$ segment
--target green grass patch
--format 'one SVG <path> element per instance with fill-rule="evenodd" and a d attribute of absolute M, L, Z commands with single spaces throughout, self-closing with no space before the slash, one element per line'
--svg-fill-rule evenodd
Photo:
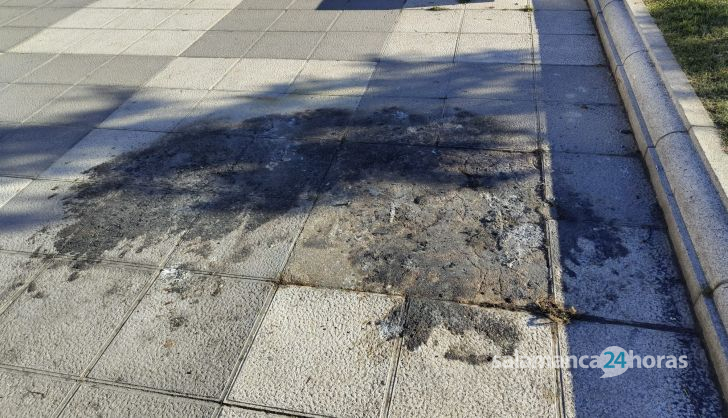
<path fill-rule="evenodd" d="M 693 87 L 721 132 L 724 144 L 724 149 L 728 150 L 728 0 L 644 0 L 679 63 L 687 75 Z"/>

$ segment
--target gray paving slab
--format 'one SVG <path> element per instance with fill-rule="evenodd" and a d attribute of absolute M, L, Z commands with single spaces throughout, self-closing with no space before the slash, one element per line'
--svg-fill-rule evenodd
<path fill-rule="evenodd" d="M 462 11 L 458 10 L 444 10 L 440 11 L 426 10 L 410 10 L 405 8 L 401 13 L 397 22 L 393 29 L 396 32 L 412 32 L 435 33 L 441 32 L 448 33 L 456 33 L 460 30 L 462 17 Z"/>
<path fill-rule="evenodd" d="M 465 9 L 465 3 L 460 3 L 456 0 L 406 0 L 403 9 L 428 9 L 434 7 L 444 7 L 448 9 Z"/>
<path fill-rule="evenodd" d="M 62 403 L 67 393 L 71 391 L 75 384 L 74 382 L 57 378 L 22 372 L 4 370 L 0 372 L 0 408 L 6 413 L 19 418 L 29 418 L 41 416 L 50 416 Z"/>
<path fill-rule="evenodd" d="M 15 122 L 22 122 L 42 107 L 50 102 L 69 87 L 65 85 L 32 84 L 11 84 L 0 91 L 0 121 Z"/>
<path fill-rule="evenodd" d="M 4 310 L 6 306 L 10 304 L 15 296 L 21 289 L 24 285 L 28 284 L 43 267 L 42 261 L 27 254 L 4 252 L 0 254 L 0 310 Z"/>
<path fill-rule="evenodd" d="M 587 35 L 555 35 L 539 34 L 534 36 L 535 62 L 543 64 L 572 65 L 606 65 L 606 61 L 604 55 L 600 42 L 597 36 Z"/>
<path fill-rule="evenodd" d="M 198 39 L 180 55 L 190 57 L 218 57 L 239 58 L 245 55 L 261 36 L 262 34 L 258 32 L 220 31 L 208 31 Z"/>
<path fill-rule="evenodd" d="M 53 58 L 53 55 L 47 54 L 22 54 L 7 53 L 0 55 L 0 65 L 3 69 L 3 71 L 0 75 L 0 81 L 10 83 L 24 76 L 52 58 Z"/>
<path fill-rule="evenodd" d="M 5 2 L 4 1 L 3 6 L 8 7 L 16 7 L 20 6 L 29 7 L 33 7 L 40 6 L 47 2 L 47 0 L 9 0 Z"/>
<path fill-rule="evenodd" d="M 346 4 L 349 0 L 296 0 L 287 8 L 294 10 L 339 10 L 344 9 Z"/>
<path fill-rule="evenodd" d="M 261 9 L 282 10 L 286 9 L 292 4 L 294 0 L 244 0 L 235 7 L 238 9 Z"/>
<path fill-rule="evenodd" d="M 14 177 L 0 177 L 0 207 L 6 203 L 21 190 L 30 183 L 30 179 Z"/>
<path fill-rule="evenodd" d="M 283 418 L 287 416 L 269 412 L 262 411 L 231 406 L 223 406 L 221 412 L 220 417 L 225 418 Z"/>
<path fill-rule="evenodd" d="M 58 159 L 47 169 L 40 174 L 41 178 L 69 181 L 83 180 L 88 179 L 92 168 L 107 162 L 120 155 L 148 147 L 161 138 L 165 134 L 157 132 L 122 130 L 94 129 Z"/>
<path fill-rule="evenodd" d="M 523 313 L 473 307 L 444 302 L 414 300 L 410 305 L 404 329 L 404 340 L 391 399 L 390 416 L 396 417 L 419 416 L 441 416 L 445 417 L 502 415 L 513 416 L 557 416 L 559 391 L 552 369 L 511 369 L 494 367 L 494 358 L 515 355 L 553 355 L 551 324 L 546 320 Z"/>
<path fill-rule="evenodd" d="M 146 30 L 103 29 L 102 29 L 94 30 L 87 36 L 69 46 L 66 52 L 77 54 L 104 54 L 115 55 L 121 53 L 149 32 Z"/>
<path fill-rule="evenodd" d="M 710 376 L 708 363 L 698 338 L 693 335 L 616 325 L 596 324 L 578 321 L 566 326 L 561 337 L 564 345 L 563 354 L 579 356 L 598 356 L 608 347 L 617 346 L 642 358 L 643 368 L 628 368 L 623 375 L 609 378 L 599 378 L 603 373 L 602 369 L 578 368 L 564 371 L 571 384 L 564 395 L 568 416 L 582 415 L 591 416 L 609 414 L 636 416 L 721 416 L 721 401 L 715 385 Z M 667 361 L 660 362 L 662 367 L 657 367 L 657 356 L 673 356 L 678 357 L 684 355 L 687 362 L 686 368 L 667 368 Z M 643 363 L 646 356 L 653 356 L 652 367 L 649 362 Z M 621 401 L 613 403 L 613 398 Z M 636 358 L 633 364 L 638 365 Z"/>
<path fill-rule="evenodd" d="M 0 248 L 5 249 L 41 253 L 55 252 L 55 245 L 54 234 L 62 230 L 68 223 L 63 220 L 63 206 L 60 197 L 69 190 L 70 184 L 61 182 L 34 181 L 25 188 L 8 202 L 0 208 L 0 232 Z"/>
<path fill-rule="evenodd" d="M 412 33 L 400 32 L 391 34 L 383 50 L 382 55 L 383 59 L 394 60 L 399 60 L 405 62 L 452 62 L 455 51 L 458 35 L 454 33 Z"/>
<path fill-rule="evenodd" d="M 386 33 L 392 31 L 395 25 L 399 15 L 399 10 L 349 10 L 343 6 L 341 13 L 331 28 L 331 31 L 377 32 Z M 328 4 L 331 0 L 324 0 Z"/>
<path fill-rule="evenodd" d="M 173 60 L 166 67 L 161 70 L 144 85 L 148 87 L 163 88 L 192 89 L 209 90 L 220 81 L 227 72 L 238 60 L 230 58 L 195 58 L 181 57 Z"/>
<path fill-rule="evenodd" d="M 95 416 L 112 416 L 116 415 L 137 416 L 182 416 L 211 417 L 215 416 L 217 405 L 212 403 L 154 394 L 95 384 L 82 384 L 62 412 L 61 417 Z"/>
<path fill-rule="evenodd" d="M 396 348 L 396 340 L 384 338 L 378 323 L 398 308 L 402 300 L 380 295 L 356 293 L 334 290 L 294 287 L 285 287 L 278 290 L 230 393 L 229 399 L 234 402 L 280 408 L 297 412 L 339 416 L 377 416 L 382 408 L 387 385 L 388 370 Z"/>
<path fill-rule="evenodd" d="M 342 150 L 327 177 L 323 192 L 309 218 L 284 272 L 284 280 L 304 284 L 400 294 L 404 293 L 471 302 L 501 302 L 505 299 L 518 304 L 544 296 L 546 289 L 546 272 L 543 237 L 538 210 L 541 204 L 536 190 L 539 178 L 534 155 L 466 150 L 437 150 L 430 148 L 387 145 L 351 144 Z M 507 282 L 501 281 L 500 276 L 513 278 Z"/>
<path fill-rule="evenodd" d="M 204 31 L 166 30 L 153 30 L 148 33 L 123 52 L 124 55 L 159 56 L 177 56 L 184 52 L 190 46 L 206 32 Z"/>
<path fill-rule="evenodd" d="M 23 293 L 2 315 L 0 332 L 7 337 L 0 340 L 0 362 L 7 364 L 75 375 L 80 375 L 104 346 L 106 340 L 112 336 L 116 327 L 120 325 L 127 310 L 131 307 L 146 283 L 156 273 L 151 270 L 115 265 L 97 265 L 84 269 L 76 269 L 63 262 L 56 262 L 53 266 L 41 273 L 25 289 Z"/>
<path fill-rule="evenodd" d="M 54 54 L 66 52 L 70 47 L 79 42 L 92 35 L 95 31 L 91 29 L 48 28 L 42 29 L 39 28 L 39 32 L 28 39 L 12 48 L 12 52 L 33 53 L 50 53 Z M 85 51 L 80 47 L 76 53 L 96 53 L 93 51 Z M 83 44 L 94 48 L 98 45 L 94 44 Z M 106 38 L 107 44 L 113 40 Z M 97 53 L 104 53 L 103 46 L 101 52 Z"/>
<path fill-rule="evenodd" d="M 126 88 L 99 86 L 74 86 L 56 98 L 27 120 L 27 124 L 56 125 L 70 124 L 76 126 L 85 126 L 92 127 L 100 123 L 130 97 L 134 91 Z"/>
<path fill-rule="evenodd" d="M 446 99 L 444 113 L 445 117 L 438 144 L 442 146 L 452 146 L 474 148 L 522 151 L 535 151 L 538 147 L 538 118 L 535 105 L 530 102 L 517 102 L 490 100 L 462 99 Z"/>
<path fill-rule="evenodd" d="M 227 14 L 227 10 L 204 10 L 182 9 L 160 24 L 157 28 L 169 30 L 208 30 L 223 18 Z"/>
<path fill-rule="evenodd" d="M 638 150 L 627 115 L 622 107 L 618 105 L 583 105 L 550 103 L 543 103 L 539 106 L 541 121 L 541 130 L 549 148 L 556 152 L 568 152 L 619 155 L 634 155 Z"/>
<path fill-rule="evenodd" d="M 354 61 L 338 61 L 310 60 L 305 64 L 293 83 L 289 92 L 301 94 L 344 95 L 360 96 L 364 94 L 375 67 L 375 63 Z"/>
<path fill-rule="evenodd" d="M 542 10 L 538 10 L 532 14 L 533 17 L 532 22 L 534 34 L 560 34 L 575 35 L 579 34 L 586 35 L 596 35 L 596 32 L 591 13 L 587 10 L 580 11 Z"/>
<path fill-rule="evenodd" d="M 0 172 L 18 176 L 33 177 L 38 175 L 88 133 L 89 129 L 81 127 L 47 126 L 20 126 L 8 130 L 0 139 Z"/>
<path fill-rule="evenodd" d="M 126 13 L 126 10 L 117 8 L 111 9 L 83 8 L 82 9 L 75 11 L 66 17 L 50 25 L 50 27 L 67 28 L 83 28 L 98 29 L 102 28 L 108 23 Z M 51 10 L 62 10 L 60 9 L 48 9 Z"/>
<path fill-rule="evenodd" d="M 543 65 L 536 68 L 537 87 L 541 100 L 584 104 L 597 103 L 620 104 L 621 100 L 610 71 L 607 67 L 585 66 L 551 65 Z"/>
<path fill-rule="evenodd" d="M 0 27 L 0 51 L 5 51 L 10 49 L 34 35 L 42 29 L 40 28 L 28 28 L 6 27 Z"/>
<path fill-rule="evenodd" d="M 330 60 L 371 61 L 379 61 L 380 53 L 389 35 L 387 33 L 369 32 L 328 32 L 322 40 L 311 57 L 311 59 Z"/>
<path fill-rule="evenodd" d="M 346 7 L 353 10 L 396 10 L 402 8 L 405 0 L 350 0 Z"/>
<path fill-rule="evenodd" d="M 266 94 L 275 94 L 286 93 L 305 63 L 305 60 L 261 59 L 256 59 L 244 58 L 234 65 L 221 81 L 215 87 L 216 90 L 222 90 L 245 91 Z"/>
<path fill-rule="evenodd" d="M 693 323 L 686 291 L 672 253 L 666 232 L 659 229 L 628 227 L 616 227 L 605 224 L 559 222 L 557 230 L 563 298 L 566 305 L 575 307 L 578 312 L 609 319 L 692 328 Z"/>
<path fill-rule="evenodd" d="M 18 80 L 20 83 L 43 84 L 75 84 L 82 80 L 89 74 L 111 58 L 107 55 L 77 55 L 63 54 L 55 57 L 39 68 Z M 34 56 L 36 54 L 21 54 Z"/>
<path fill-rule="evenodd" d="M 90 377 L 189 394 L 216 397 L 221 395 L 227 380 L 235 372 L 236 363 L 246 343 L 246 338 L 251 331 L 257 315 L 263 306 L 271 285 L 261 282 L 196 275 L 178 270 L 168 269 L 163 272 L 91 372 Z"/>
<path fill-rule="evenodd" d="M 530 4 L 530 0 L 473 0 L 465 4 L 465 8 L 469 10 L 478 9 L 512 10 L 522 10 Z"/>
<path fill-rule="evenodd" d="M 272 25 L 269 30 L 274 31 L 297 32 L 318 32 L 327 30 L 338 16 L 339 12 L 332 10 L 288 10 L 278 18 Z"/>
<path fill-rule="evenodd" d="M 408 98 L 444 98 L 447 93 L 449 79 L 454 71 L 452 63 L 404 63 L 396 61 L 383 61 L 378 64 L 368 86 L 366 94 L 372 96 Z"/>
<path fill-rule="evenodd" d="M 374 143 L 392 143 L 416 145 L 435 145 L 437 141 L 443 112 L 443 100 L 439 99 L 415 98 L 397 98 L 372 96 L 368 95 L 362 98 L 354 115 L 346 136 L 346 141 Z"/>
<path fill-rule="evenodd" d="M 55 23 L 80 10 L 76 8 L 37 8 L 13 20 L 9 25 L 15 27 L 37 27 L 41 28 L 50 26 Z"/>
<path fill-rule="evenodd" d="M 533 62 L 532 53 L 532 42 L 530 34 L 463 34 L 459 36 L 457 51 L 455 57 L 456 62 L 510 63 L 517 64 L 527 64 Z"/>
<path fill-rule="evenodd" d="M 31 7 L 0 7 L 0 25 L 4 25 L 20 16 L 25 14 L 29 12 L 34 9 Z"/>
<path fill-rule="evenodd" d="M 168 64 L 174 58 L 170 57 L 138 56 L 127 56 L 123 55 L 114 57 L 101 67 L 91 73 L 88 77 L 81 81 L 81 84 L 89 85 L 112 86 L 121 86 L 134 87 L 141 86 Z"/>
<path fill-rule="evenodd" d="M 196 105 L 206 94 L 206 90 L 158 89 L 141 89 L 122 105 L 103 122 L 98 126 L 103 128 L 160 131 L 171 131 L 187 116 L 192 112 Z"/>
<path fill-rule="evenodd" d="M 447 98 L 458 97 L 465 98 L 516 100 L 533 101 L 534 94 L 533 67 L 528 65 L 492 64 L 466 63 L 456 63 L 450 72 L 445 73 L 449 76 L 449 82 L 447 88 Z"/>
<path fill-rule="evenodd" d="M 531 14 L 527 12 L 516 10 L 465 10 L 461 29 L 461 33 L 531 33 L 530 22 Z"/>
<path fill-rule="evenodd" d="M 551 174 L 553 178 L 555 201 L 558 214 L 562 219 L 599 221 L 616 224 L 641 225 L 662 225 L 662 216 L 641 160 L 632 157 L 606 156 L 583 154 L 553 153 L 551 157 L 552 161 Z"/>
<path fill-rule="evenodd" d="M 211 30 L 236 31 L 245 31 L 258 32 L 263 31 L 270 27 L 277 18 L 282 15 L 283 11 L 279 10 L 233 10 L 220 20 Z"/>
<path fill-rule="evenodd" d="M 109 22 L 103 27 L 111 29 L 154 29 L 165 20 L 172 16 L 175 12 L 174 10 L 164 9 L 140 9 L 136 10 L 125 10 L 125 13 Z"/>
<path fill-rule="evenodd" d="M 304 33 L 290 32 L 267 32 L 259 39 L 247 53 L 245 57 L 254 58 L 270 58 L 293 59 L 304 59 L 308 58 L 318 44 L 324 33 L 322 32 L 308 32 Z"/>
<path fill-rule="evenodd" d="M 535 10 L 587 10 L 588 12 L 589 8 L 585 0 L 531 0 Z"/>

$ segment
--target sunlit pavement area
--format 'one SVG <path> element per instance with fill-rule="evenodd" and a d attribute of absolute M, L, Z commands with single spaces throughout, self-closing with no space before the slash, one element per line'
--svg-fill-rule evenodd
<path fill-rule="evenodd" d="M 716 416 L 723 409 L 656 201 L 585 3 L 581 0 L 503 0 L 462 2 L 437 0 L 0 0 L 0 410 L 3 416 L 466 416 Z M 597 356 L 610 345 L 641 355 L 686 356 L 688 368 L 631 368 L 620 376 L 601 378 L 602 368 L 501 368 L 494 360 L 507 355 Z"/>

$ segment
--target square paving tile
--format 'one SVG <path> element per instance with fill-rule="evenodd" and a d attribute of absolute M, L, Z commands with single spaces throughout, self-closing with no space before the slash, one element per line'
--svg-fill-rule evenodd
<path fill-rule="evenodd" d="M 402 63 L 386 61 L 378 63 L 367 89 L 367 96 L 397 97 L 442 98 L 446 96 L 448 80 L 453 72 L 453 64 L 447 63 Z"/>
<path fill-rule="evenodd" d="M 367 85 L 375 67 L 374 63 L 347 61 L 312 61 L 306 63 L 291 87 L 291 92 L 310 94 L 337 95 L 361 95 L 365 92 Z"/>
<path fill-rule="evenodd" d="M 127 390 L 116 387 L 93 384 L 82 384 L 62 413 L 60 417 L 99 416 L 110 416 L 117 415 L 122 412 L 128 416 L 180 416 L 211 417 L 215 416 L 217 404 L 138 391 Z"/>
<path fill-rule="evenodd" d="M 393 98 L 387 97 L 365 96 L 361 100 L 357 110 L 353 115 L 351 124 L 347 132 L 346 141 L 374 143 L 389 143 L 431 145 L 436 145 L 443 112 L 443 100 L 439 99 L 413 98 Z"/>
<path fill-rule="evenodd" d="M 54 266 L 43 272 L 27 286 L 22 296 L 3 313 L 0 332 L 7 337 L 0 340 L 0 359 L 3 363 L 77 375 L 84 370 L 124 318 L 125 312 L 132 307 L 140 292 L 153 275 L 153 271 L 136 268 L 101 264 L 79 270 L 57 261 Z"/>
<path fill-rule="evenodd" d="M 556 207 L 559 217 L 566 220 L 584 221 L 598 221 L 615 224 L 640 225 L 662 225 L 663 216 L 655 199 L 654 192 L 648 179 L 646 170 L 641 159 L 629 157 L 579 154 L 553 153 L 550 170 L 552 175 Z"/>
<path fill-rule="evenodd" d="M 453 69 L 448 72 L 449 80 L 447 87 L 447 97 L 514 100 L 530 101 L 534 100 L 534 91 L 533 70 L 531 66 L 527 65 L 495 64 L 465 63 L 456 63 Z"/>
<path fill-rule="evenodd" d="M 39 177 L 67 181 L 86 180 L 89 175 L 86 171 L 124 153 L 141 149 L 151 144 L 163 136 L 163 133 L 142 131 L 120 130 L 97 129 L 92 131 L 59 158 L 46 170 Z"/>
<path fill-rule="evenodd" d="M 2 7 L 0 10 L 0 25 L 6 24 L 11 21 L 26 13 L 27 13 L 34 9 L 31 7 L 12 7 L 14 8 L 6 7 Z"/>
<path fill-rule="evenodd" d="M 352 293 L 334 290 L 293 287 L 285 287 L 278 290 L 235 382 L 229 397 L 234 402 L 279 408 L 306 413 L 339 416 L 374 416 L 380 414 L 383 404 L 389 367 L 396 348 L 396 340 L 383 338 L 379 322 L 398 309 L 401 300 L 380 295 Z"/>
<path fill-rule="evenodd" d="M 581 11 L 562 11 L 547 10 L 543 11 L 536 11 L 533 15 L 532 25 L 534 33 L 543 34 L 569 34 L 574 35 L 578 34 L 591 35 L 596 35 L 596 32 L 591 13 L 587 10 Z"/>
<path fill-rule="evenodd" d="M 620 105 L 578 105 L 551 103 L 543 103 L 539 106 L 542 113 L 542 130 L 551 150 L 555 151 L 566 152 L 624 155 L 635 154 L 638 150 L 627 116 Z"/>
<path fill-rule="evenodd" d="M 18 81 L 22 83 L 51 84 L 75 84 L 84 78 L 94 70 L 110 59 L 109 55 L 59 55 L 48 62 L 28 75 Z"/>
<path fill-rule="evenodd" d="M 139 9 L 137 10 L 129 10 L 123 15 L 106 24 L 103 28 L 114 29 L 146 29 L 148 30 L 156 28 L 159 24 L 174 14 L 175 10 L 163 9 Z"/>
<path fill-rule="evenodd" d="M 527 64 L 532 62 L 531 50 L 532 52 L 531 36 L 527 34 L 464 34 L 459 37 L 455 62 L 462 62 L 506 63 L 523 64 Z"/>
<path fill-rule="evenodd" d="M 142 56 L 129 56 L 121 55 L 113 58 L 98 69 L 91 73 L 88 77 L 81 81 L 81 84 L 89 85 L 110 86 L 120 86 L 135 87 L 140 86 L 156 74 L 170 62 L 174 59 L 170 57 Z"/>
<path fill-rule="evenodd" d="M 469 10 L 486 9 L 507 10 L 521 10 L 528 6 L 529 6 L 530 0 L 472 0 L 464 5 Z"/>
<path fill-rule="evenodd" d="M 41 30 L 38 28 L 28 28 L 6 27 L 0 27 L 0 51 L 4 51 L 9 50 L 18 44 L 33 36 Z"/>
<path fill-rule="evenodd" d="M 389 35 L 387 33 L 365 32 L 329 32 L 324 37 L 312 56 L 311 59 L 334 60 L 365 61 L 378 61 L 382 49 Z"/>
<path fill-rule="evenodd" d="M 230 10 L 235 8 L 242 0 L 194 0 L 185 6 L 186 9 L 215 9 Z"/>
<path fill-rule="evenodd" d="M 294 0 L 244 0 L 238 4 L 237 9 L 262 9 L 281 10 L 286 9 L 292 4 Z"/>
<path fill-rule="evenodd" d="M 400 12 L 397 10 L 348 10 L 344 7 L 340 15 L 331 28 L 331 31 L 343 32 L 343 31 L 366 32 L 381 32 L 386 33 L 392 31 L 398 18 Z M 327 4 L 331 0 L 323 0 Z"/>
<path fill-rule="evenodd" d="M 406 0 L 406 1 L 403 7 L 404 10 L 425 9 L 429 9 L 433 7 L 443 7 L 449 9 L 464 9 L 466 4 L 461 3 L 457 0 Z"/>
<path fill-rule="evenodd" d="M 75 8 L 66 8 L 62 9 L 50 8 L 37 8 L 22 16 L 16 18 L 8 25 L 15 27 L 38 27 L 42 28 L 50 26 L 55 23 L 80 10 Z M 3 10 L 9 10 L 4 8 Z"/>
<path fill-rule="evenodd" d="M 157 28 L 171 30 L 208 30 L 228 13 L 224 10 L 181 10 L 160 24 Z"/>
<path fill-rule="evenodd" d="M 437 149 L 388 145 L 351 144 L 344 147 L 327 176 L 324 189 L 302 232 L 284 273 L 284 280 L 303 284 L 432 297 L 475 302 L 529 301 L 545 296 L 547 279 L 543 232 L 540 224 L 538 186 L 540 179 L 535 156 L 527 154 Z"/>
<path fill-rule="evenodd" d="M 0 252 L 0 311 L 4 310 L 6 306 L 12 302 L 13 298 L 22 287 L 32 281 L 43 266 L 43 262 L 37 258 L 25 254 L 5 252 Z"/>
<path fill-rule="evenodd" d="M 289 89 L 291 84 L 300 71 L 306 61 L 302 60 L 262 59 L 252 59 L 244 58 L 236 64 L 233 67 L 214 89 L 219 90 L 247 91 L 265 94 L 285 93 Z"/>
<path fill-rule="evenodd" d="M 237 31 L 247 31 L 258 32 L 266 30 L 284 11 L 279 10 L 233 10 L 218 22 L 211 30 Z"/>
<path fill-rule="evenodd" d="M 564 370 L 566 385 L 564 396 L 568 416 L 632 415 L 642 416 L 720 416 L 722 407 L 720 396 L 713 379 L 707 374 L 710 368 L 698 336 L 617 325 L 611 325 L 576 321 L 566 326 L 561 337 L 563 341 L 562 355 L 587 356 L 598 356 L 609 347 L 619 347 L 626 351 L 625 360 L 635 366 L 628 368 L 620 377 L 600 378 L 604 373 L 602 368 L 576 368 Z M 657 356 L 686 356 L 687 368 L 667 368 L 667 360 L 661 361 L 661 367 L 657 367 Z M 641 368 L 637 367 L 638 359 L 627 359 L 630 352 L 640 357 Z M 646 356 L 652 356 L 652 367 L 645 367 Z M 616 404 L 608 399 L 625 398 Z M 605 354 L 603 362 L 609 358 Z"/>
<path fill-rule="evenodd" d="M 163 272 L 91 372 L 90 377 L 145 386 L 181 393 L 215 397 L 220 396 L 229 377 L 234 373 L 237 361 L 246 344 L 248 336 L 271 288 L 270 283 L 197 275 L 186 272 L 167 269 Z"/>
<path fill-rule="evenodd" d="M 269 30 L 274 31 L 305 32 L 309 31 L 316 32 L 326 31 L 338 16 L 339 12 L 331 10 L 288 10 L 275 21 Z"/>
<path fill-rule="evenodd" d="M 308 58 L 323 36 L 324 32 L 266 32 L 247 53 L 245 57 L 254 58 L 270 58 L 293 59 L 304 59 Z"/>
<path fill-rule="evenodd" d="M 584 66 L 548 65 L 538 66 L 537 77 L 538 87 L 542 100 L 585 104 L 594 103 L 620 104 L 621 102 L 617 89 L 609 69 L 605 67 Z"/>
<path fill-rule="evenodd" d="M 69 47 L 65 52 L 79 54 L 104 54 L 115 55 L 120 53 L 129 47 L 150 31 L 144 30 L 99 29 L 81 41 L 74 44 Z"/>
<path fill-rule="evenodd" d="M 69 87 L 65 85 L 57 85 L 11 84 L 0 91 L 0 120 L 12 122 L 21 122 L 30 116 L 43 106 L 47 104 Z"/>
<path fill-rule="evenodd" d="M 66 395 L 75 386 L 75 382 L 51 377 L 27 373 L 5 370 L 1 370 L 0 375 L 0 409 L 7 412 L 12 411 L 13 416 L 22 417 L 28 417 L 51 416 L 63 401 Z"/>
<path fill-rule="evenodd" d="M 405 0 L 350 0 L 346 7 L 355 10 L 397 10 L 402 8 Z"/>
<path fill-rule="evenodd" d="M 270 412 L 257 410 L 253 409 L 247 409 L 238 407 L 228 406 L 223 406 L 223 407 L 219 416 L 222 418 L 286 418 L 286 415 L 282 415 Z M 315 0 L 318 1 L 327 1 L 325 0 Z"/>
<path fill-rule="evenodd" d="M 559 222 L 557 247 L 560 253 L 562 291 L 564 302 L 567 306 L 574 306 L 578 312 L 609 319 L 677 326 L 692 328 L 693 324 L 687 295 L 674 259 L 667 234 L 661 229 L 626 227 L 615 227 L 604 224 Z"/>
<path fill-rule="evenodd" d="M 569 65 L 606 65 L 606 60 L 600 42 L 597 36 L 584 35 L 550 35 L 542 34 L 534 37 L 535 57 L 536 63 L 546 64 Z"/>
<path fill-rule="evenodd" d="M 14 196 L 26 186 L 30 183 L 30 179 L 21 178 L 13 177 L 0 177 L 0 207 L 6 203 Z"/>
<path fill-rule="evenodd" d="M 538 147 L 538 125 L 536 108 L 532 102 L 518 102 L 466 99 L 448 99 L 445 104 L 445 119 L 440 135 L 439 145 L 476 148 L 521 151 L 535 151 Z"/>
<path fill-rule="evenodd" d="M 465 10 L 461 30 L 464 33 L 503 33 L 522 34 L 531 32 L 530 13 L 517 10 Z"/>
<path fill-rule="evenodd" d="M 135 0 L 108 0 L 109 2 L 105 7 L 137 8 L 146 9 L 180 9 L 191 2 L 188 0 L 143 0 L 139 1 Z"/>
<path fill-rule="evenodd" d="M 402 12 L 393 30 L 396 32 L 422 32 L 429 33 L 444 32 L 457 33 L 460 29 L 460 25 L 462 17 L 462 11 L 458 10 L 435 11 L 421 10 L 411 10 L 405 9 Z"/>
<path fill-rule="evenodd" d="M 220 57 L 239 58 L 245 55 L 252 45 L 260 38 L 261 34 L 256 32 L 222 31 L 208 31 L 186 50 L 182 55 L 190 57 Z"/>
<path fill-rule="evenodd" d="M 183 119 L 192 112 L 195 106 L 205 95 L 207 91 L 199 90 L 146 89 L 140 91 L 133 96 L 106 119 L 99 127 L 106 128 L 157 131 L 171 131 Z"/>
<path fill-rule="evenodd" d="M 396 60 L 406 62 L 452 62 L 455 51 L 458 35 L 454 33 L 392 33 L 384 48 L 382 55 L 384 59 Z"/>
<path fill-rule="evenodd" d="M 339 10 L 344 9 L 346 4 L 349 0 L 296 0 L 287 8 L 293 10 Z"/>
<path fill-rule="evenodd" d="M 22 54 L 6 53 L 0 55 L 0 66 L 2 66 L 3 70 L 0 74 L 0 82 L 12 82 L 37 68 L 52 58 L 53 58 L 53 55 L 47 54 Z"/>
<path fill-rule="evenodd" d="M 444 302 L 414 300 L 409 307 L 404 332 L 404 340 L 391 401 L 390 416 L 396 417 L 421 416 L 558 416 L 559 392 L 553 370 L 547 368 L 519 369 L 496 367 L 494 359 L 504 360 L 513 354 L 550 356 L 554 355 L 551 326 L 548 321 L 523 313 L 473 307 Z"/>
<path fill-rule="evenodd" d="M 55 99 L 29 119 L 27 123 L 31 124 L 52 125 L 64 125 L 64 124 L 93 127 L 103 121 L 126 100 L 131 96 L 132 92 L 128 89 L 98 86 L 74 86 Z"/>
<path fill-rule="evenodd" d="M 49 26 L 57 28 L 101 28 L 111 21 L 123 15 L 126 11 L 123 9 L 103 9 L 85 8 L 74 12 L 67 17 L 56 22 Z M 45 9 L 48 10 L 65 10 L 63 9 Z"/>
<path fill-rule="evenodd" d="M 33 53 L 51 53 L 55 54 L 64 52 L 75 43 L 88 37 L 95 32 L 93 29 L 67 29 L 47 28 L 12 48 L 12 52 Z"/>
<path fill-rule="evenodd" d="M 145 85 L 149 87 L 191 89 L 198 89 L 207 90 L 213 87 L 227 72 L 237 61 L 236 59 L 214 58 L 177 58 L 172 61 Z"/>
<path fill-rule="evenodd" d="M 181 54 L 186 50 L 198 39 L 206 33 L 203 31 L 162 30 L 153 30 L 148 33 L 122 53 L 128 55 L 161 56 L 177 56 Z"/>

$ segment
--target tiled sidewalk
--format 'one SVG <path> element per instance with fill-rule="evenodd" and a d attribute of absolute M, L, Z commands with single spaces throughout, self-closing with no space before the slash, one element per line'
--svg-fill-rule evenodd
<path fill-rule="evenodd" d="M 0 0 L 0 415 L 7 416 L 437 416 L 719 416 L 722 406 L 704 353 L 659 210 L 585 3 L 579 0 L 215 0 Z M 497 369 L 491 361 L 495 355 L 597 355 L 611 345 L 643 355 L 687 355 L 688 369 L 632 369 L 617 378 L 600 379 L 600 369 Z M 577 309 L 578 317 L 564 324 L 533 308 L 562 302 Z"/>

